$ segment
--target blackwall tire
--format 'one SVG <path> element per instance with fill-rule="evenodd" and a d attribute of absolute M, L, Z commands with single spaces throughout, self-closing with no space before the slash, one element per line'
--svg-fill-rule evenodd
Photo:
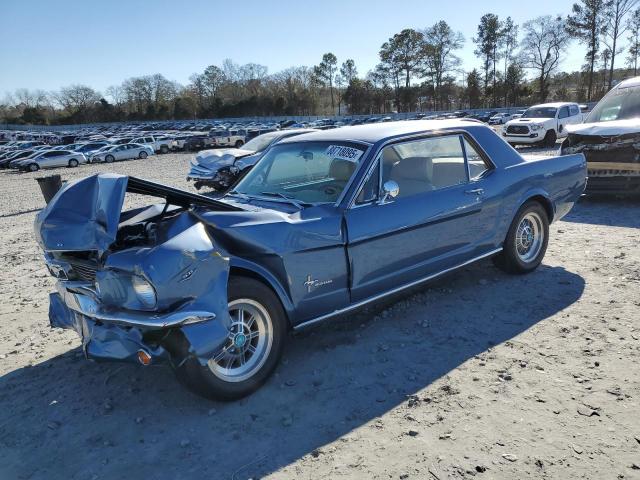
<path fill-rule="evenodd" d="M 139 159 L 146 159 L 148 156 L 147 152 L 143 151 L 141 151 L 138 156 Z"/>
<path fill-rule="evenodd" d="M 233 277 L 229 279 L 228 292 L 228 302 L 231 319 L 228 338 L 224 348 L 210 359 L 206 366 L 202 366 L 195 358 L 191 357 L 175 369 L 178 379 L 191 390 L 204 397 L 214 400 L 231 401 L 247 396 L 263 385 L 277 367 L 284 348 L 288 327 L 286 316 L 278 298 L 269 287 L 254 279 L 245 277 Z"/>
<path fill-rule="evenodd" d="M 538 201 L 531 201 L 524 204 L 515 216 L 507 235 L 501 253 L 493 258 L 494 264 L 505 272 L 513 274 L 524 274 L 535 270 L 540 264 L 546 252 L 549 236 L 549 219 L 545 209 Z"/>
<path fill-rule="evenodd" d="M 114 156 L 110 155 L 108 155 L 105 157 L 105 161 L 106 163 L 110 163 L 114 162 L 115 159 Z"/>
<path fill-rule="evenodd" d="M 554 130 L 550 130 L 546 132 L 543 142 L 544 145 L 548 147 L 552 147 L 556 144 L 557 138 L 556 132 Z"/>

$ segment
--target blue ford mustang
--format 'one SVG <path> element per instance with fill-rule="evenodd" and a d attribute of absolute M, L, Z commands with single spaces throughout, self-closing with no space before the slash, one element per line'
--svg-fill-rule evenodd
<path fill-rule="evenodd" d="M 527 274 L 543 260 L 549 238 L 549 223 L 564 217 L 585 189 L 586 163 L 582 154 L 527 161 L 486 126 L 472 120 L 398 122 L 348 127 L 299 135 L 274 145 L 234 189 L 219 200 L 127 176 L 100 174 L 65 185 L 37 216 L 35 230 L 51 274 L 58 278 L 57 292 L 50 295 L 50 325 L 78 331 L 87 358 L 138 362 L 144 365 L 169 362 L 183 382 L 206 397 L 236 399 L 256 390 L 276 368 L 288 331 L 320 322 L 489 256 L 504 271 Z M 164 198 L 164 202 L 122 212 L 126 192 Z"/>

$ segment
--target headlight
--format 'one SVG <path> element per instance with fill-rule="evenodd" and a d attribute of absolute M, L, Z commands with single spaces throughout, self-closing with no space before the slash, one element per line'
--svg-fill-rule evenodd
<path fill-rule="evenodd" d="M 538 124 L 530 124 L 530 126 L 529 126 L 532 131 L 536 131 L 542 129 L 542 125 Z"/>
<path fill-rule="evenodd" d="M 148 308 L 152 308 L 155 307 L 157 300 L 155 291 L 153 287 L 147 280 L 142 277 L 134 274 L 131 278 L 131 283 L 134 290 L 141 304 Z"/>

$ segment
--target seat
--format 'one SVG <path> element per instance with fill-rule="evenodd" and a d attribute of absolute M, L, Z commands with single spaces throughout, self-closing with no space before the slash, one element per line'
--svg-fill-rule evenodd
<path fill-rule="evenodd" d="M 346 160 L 338 159 L 333 159 L 330 165 L 329 172 L 329 177 L 333 178 L 334 182 L 338 183 L 344 188 L 355 170 L 356 166 L 354 162 Z"/>
<path fill-rule="evenodd" d="M 409 196 L 433 190 L 434 188 L 431 180 L 433 175 L 433 162 L 431 158 L 427 157 L 408 157 L 394 163 L 389 173 L 388 179 L 395 181 L 399 187 L 399 196 Z"/>

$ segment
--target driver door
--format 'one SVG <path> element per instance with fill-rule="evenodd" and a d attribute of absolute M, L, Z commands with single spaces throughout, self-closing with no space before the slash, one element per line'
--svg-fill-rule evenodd
<path fill-rule="evenodd" d="M 348 240 L 347 249 L 350 267 L 351 299 L 356 302 L 408 284 L 461 264 L 481 254 L 485 239 L 490 235 L 497 216 L 495 208 L 485 208 L 486 195 L 492 190 L 485 177 L 490 176 L 492 166 L 474 151 L 473 146 L 461 134 L 449 134 L 392 144 L 382 149 L 375 166 L 352 206 L 345 212 Z M 400 193 L 394 198 L 384 198 L 380 192 L 381 186 L 391 180 L 397 184 Z"/>

